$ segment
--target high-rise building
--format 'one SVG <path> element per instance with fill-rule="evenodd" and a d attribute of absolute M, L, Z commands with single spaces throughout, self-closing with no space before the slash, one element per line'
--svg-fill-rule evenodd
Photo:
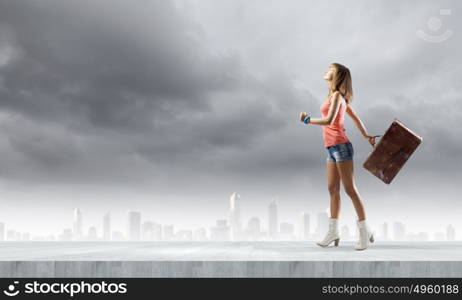
<path fill-rule="evenodd" d="M 451 224 L 447 226 L 446 231 L 446 239 L 449 241 L 454 241 L 455 239 L 455 229 Z"/>
<path fill-rule="evenodd" d="M 240 240 L 242 237 L 242 224 L 240 219 L 241 215 L 241 202 L 240 196 L 238 193 L 234 192 L 230 197 L 230 203 L 229 220 L 231 231 L 232 240 Z"/>
<path fill-rule="evenodd" d="M 80 209 L 79 208 L 75 208 L 74 210 L 73 217 L 73 236 L 74 240 L 82 240 L 83 236 L 82 221 L 82 213 Z"/>
<path fill-rule="evenodd" d="M 109 210 L 104 216 L 103 219 L 103 240 L 107 241 L 111 240 L 111 214 Z"/>
<path fill-rule="evenodd" d="M 302 212 L 300 216 L 299 225 L 299 238 L 302 240 L 309 240 L 310 238 L 310 217 L 308 213 L 304 212 Z"/>
<path fill-rule="evenodd" d="M 128 217 L 128 225 L 127 236 L 129 241 L 136 241 L 140 240 L 141 226 L 141 213 L 136 211 L 128 211 L 127 215 Z"/>
<path fill-rule="evenodd" d="M 400 222 L 394 222 L 393 227 L 393 239 L 397 241 L 401 241 L 404 240 L 406 235 L 405 228 L 404 224 Z"/>
<path fill-rule="evenodd" d="M 277 198 L 273 198 L 269 205 L 268 210 L 268 230 L 269 238 L 275 240 L 273 239 L 277 239 L 278 231 L 278 205 L 276 199 Z"/>

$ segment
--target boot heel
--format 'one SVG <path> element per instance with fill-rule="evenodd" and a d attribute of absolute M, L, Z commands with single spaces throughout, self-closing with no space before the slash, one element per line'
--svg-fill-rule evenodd
<path fill-rule="evenodd" d="M 335 246 L 338 246 L 339 242 L 339 239 L 334 240 L 335 242 Z"/>
<path fill-rule="evenodd" d="M 374 242 L 374 237 L 375 236 L 371 235 L 370 240 L 371 244 L 372 243 Z"/>

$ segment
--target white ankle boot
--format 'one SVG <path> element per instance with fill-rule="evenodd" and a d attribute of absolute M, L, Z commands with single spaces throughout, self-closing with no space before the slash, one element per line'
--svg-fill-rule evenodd
<path fill-rule="evenodd" d="M 373 233 L 370 229 L 366 222 L 366 220 L 362 220 L 362 221 L 357 220 L 357 224 L 359 232 L 359 239 L 355 246 L 356 251 L 357 250 L 362 250 L 366 249 L 369 245 L 369 242 L 374 242 L 374 238 Z"/>
<path fill-rule="evenodd" d="M 338 225 L 338 219 L 329 218 L 329 229 L 325 238 L 321 241 L 316 242 L 317 245 L 324 247 L 326 247 L 333 241 L 335 242 L 335 246 L 338 246 L 340 238 L 339 236 Z"/>

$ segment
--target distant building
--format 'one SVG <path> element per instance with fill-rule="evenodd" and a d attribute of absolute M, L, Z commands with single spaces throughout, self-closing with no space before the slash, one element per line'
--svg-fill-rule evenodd
<path fill-rule="evenodd" d="M 388 226 L 389 225 L 385 222 L 380 225 L 380 236 L 379 234 L 380 239 L 384 240 L 386 240 L 384 241 L 389 240 Z"/>
<path fill-rule="evenodd" d="M 211 240 L 214 241 L 229 241 L 230 239 L 230 226 L 227 224 L 227 220 L 217 220 L 216 225 L 216 226 L 211 228 Z"/>
<path fill-rule="evenodd" d="M 70 241 L 75 240 L 73 236 L 73 229 L 69 228 L 64 228 L 62 234 L 58 235 L 58 240 L 61 241 Z"/>
<path fill-rule="evenodd" d="M 304 212 L 302 212 L 300 216 L 299 225 L 299 238 L 302 240 L 309 240 L 310 238 L 310 217 L 308 213 Z"/>
<path fill-rule="evenodd" d="M 153 224 L 153 240 L 158 241 L 162 240 L 162 225 L 155 222 Z"/>
<path fill-rule="evenodd" d="M 127 236 L 129 241 L 138 241 L 140 240 L 141 232 L 141 213 L 137 211 L 129 211 L 127 212 L 128 220 L 128 225 Z"/>
<path fill-rule="evenodd" d="M 16 237 L 16 231 L 12 230 L 13 229 L 8 229 L 6 232 L 6 239 L 9 241 L 14 241 Z"/>
<path fill-rule="evenodd" d="M 449 241 L 454 241 L 455 239 L 455 229 L 452 225 L 448 225 L 446 229 L 446 239 Z"/>
<path fill-rule="evenodd" d="M 0 241 L 5 241 L 5 225 L 4 223 L 0 223 Z"/>
<path fill-rule="evenodd" d="M 442 241 L 446 240 L 446 236 L 444 232 L 438 232 L 434 233 L 434 240 L 437 241 Z"/>
<path fill-rule="evenodd" d="M 22 233 L 21 240 L 24 241 L 29 241 L 31 240 L 30 233 Z"/>
<path fill-rule="evenodd" d="M 56 240 L 55 235 L 51 234 L 49 235 L 47 235 L 44 239 L 44 240 L 49 241 L 54 241 Z"/>
<path fill-rule="evenodd" d="M 410 232 L 406 234 L 405 239 L 408 241 L 428 241 L 428 234 L 424 232 L 415 233 L 411 232 Z"/>
<path fill-rule="evenodd" d="M 10 241 L 21 241 L 21 233 L 15 230 L 11 229 L 7 230 L 7 240 Z"/>
<path fill-rule="evenodd" d="M 111 214 L 109 210 L 104 216 L 103 219 L 103 240 L 107 241 L 111 240 Z"/>
<path fill-rule="evenodd" d="M 207 240 L 207 236 L 206 229 L 202 227 L 202 228 L 197 229 L 194 231 L 194 235 L 193 239 L 196 241 L 205 241 Z"/>
<path fill-rule="evenodd" d="M 176 233 L 175 238 L 175 240 L 182 241 L 192 241 L 193 239 L 193 234 L 192 230 L 188 230 L 190 229 L 186 230 L 180 230 Z"/>
<path fill-rule="evenodd" d="M 119 231 L 112 231 L 112 235 L 111 240 L 114 241 L 123 241 L 124 239 L 123 233 Z"/>
<path fill-rule="evenodd" d="M 142 223 L 141 228 L 141 239 L 145 241 L 153 241 L 154 239 L 154 223 L 150 221 L 146 221 Z"/>
<path fill-rule="evenodd" d="M 168 225 L 164 225 L 163 228 L 163 239 L 167 241 L 173 240 L 174 238 L 174 225 L 172 224 Z"/>
<path fill-rule="evenodd" d="M 88 234 L 88 240 L 92 241 L 96 241 L 97 239 L 97 230 L 95 226 L 91 226 L 89 229 Z"/>
<path fill-rule="evenodd" d="M 419 232 L 418 235 L 418 240 L 421 241 L 428 241 L 429 239 L 428 233 L 424 232 Z"/>
<path fill-rule="evenodd" d="M 230 197 L 230 201 L 229 222 L 231 230 L 231 236 L 232 240 L 241 240 L 242 238 L 242 233 L 241 212 L 241 198 L 239 194 L 235 192 Z"/>
<path fill-rule="evenodd" d="M 405 238 L 405 227 L 403 223 L 399 222 L 394 222 L 393 227 L 393 237 L 395 241 L 403 241 Z"/>
<path fill-rule="evenodd" d="M 253 218 L 249 219 L 247 226 L 248 232 L 248 238 L 251 240 L 258 240 L 260 239 L 261 231 L 261 223 L 259 218 L 257 217 L 251 217 Z"/>
<path fill-rule="evenodd" d="M 275 240 L 273 239 L 277 239 L 278 233 L 278 205 L 276 199 L 277 198 L 273 198 L 269 205 L 268 210 L 268 230 L 269 238 Z"/>
<path fill-rule="evenodd" d="M 329 217 L 327 213 L 326 212 L 322 212 L 317 214 L 317 221 L 316 234 L 316 238 L 319 239 L 323 238 L 326 234 L 328 230 L 329 222 Z"/>
<path fill-rule="evenodd" d="M 73 214 L 73 236 L 74 240 L 80 240 L 83 238 L 82 219 L 82 213 L 80 209 L 79 208 L 75 208 Z"/>

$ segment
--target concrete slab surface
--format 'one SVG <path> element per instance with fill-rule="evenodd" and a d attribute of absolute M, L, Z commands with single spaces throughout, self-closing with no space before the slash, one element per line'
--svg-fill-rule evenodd
<path fill-rule="evenodd" d="M 311 241 L 264 242 L 202 242 L 161 241 L 157 242 L 0 242 L 0 276 L 5 277 L 385 277 L 462 277 L 462 242 L 383 242 L 377 241 L 364 251 L 354 251 L 354 242 L 343 242 L 337 247 L 321 248 Z"/>

